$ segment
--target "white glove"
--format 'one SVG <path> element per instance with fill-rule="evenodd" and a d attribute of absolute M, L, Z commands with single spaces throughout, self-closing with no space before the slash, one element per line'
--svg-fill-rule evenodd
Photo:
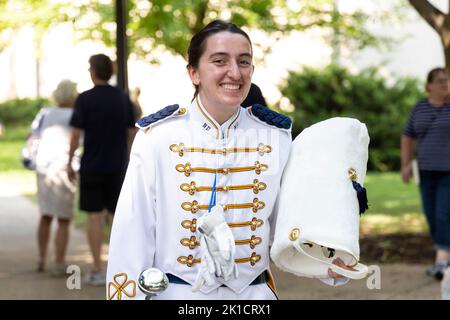
<path fill-rule="evenodd" d="M 224 278 L 225 281 L 228 281 L 233 274 L 236 279 L 238 275 L 237 265 L 234 260 L 235 252 L 235 242 L 234 237 L 229 227 L 226 223 L 222 223 L 215 227 L 213 231 L 210 235 L 205 235 L 206 244 L 215 264 L 216 276 Z"/>
<path fill-rule="evenodd" d="M 199 291 L 202 286 L 206 283 L 208 285 L 214 285 L 215 270 L 216 271 L 214 262 L 206 244 L 205 237 L 201 237 L 200 240 L 201 259 L 200 268 L 197 275 L 195 282 L 192 288 L 192 292 Z"/>
<path fill-rule="evenodd" d="M 220 205 L 212 208 L 211 212 L 197 219 L 197 228 L 200 240 L 200 247 L 202 255 L 208 256 L 212 258 L 216 277 L 223 277 L 226 282 L 233 274 L 236 279 L 238 275 L 237 265 L 234 260 L 235 252 L 235 240 L 230 228 L 224 218 L 223 209 Z M 201 267 L 198 274 L 200 274 L 204 268 L 208 268 L 209 271 L 213 269 L 209 266 Z M 203 263 L 203 256 L 202 258 L 201 266 Z M 209 264 L 208 260 L 205 264 Z M 209 253 L 207 255 L 205 251 Z"/>

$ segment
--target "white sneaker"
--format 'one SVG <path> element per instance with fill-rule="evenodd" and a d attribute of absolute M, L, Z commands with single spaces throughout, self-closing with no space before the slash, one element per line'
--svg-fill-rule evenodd
<path fill-rule="evenodd" d="M 443 273 L 445 269 L 449 266 L 450 261 L 437 261 L 430 267 L 426 270 L 426 274 L 440 281 L 441 280 L 442 280 L 444 274 Z"/>
<path fill-rule="evenodd" d="M 100 272 L 90 272 L 87 279 L 86 283 L 93 286 L 102 286 L 106 285 L 106 276 L 104 273 Z"/>

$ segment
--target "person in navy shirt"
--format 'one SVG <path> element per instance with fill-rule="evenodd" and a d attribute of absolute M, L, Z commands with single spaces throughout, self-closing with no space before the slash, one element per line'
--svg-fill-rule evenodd
<path fill-rule="evenodd" d="M 111 86 L 108 82 L 113 73 L 113 64 L 109 57 L 103 54 L 98 54 L 90 57 L 89 62 L 90 66 L 89 70 L 94 87 L 80 94 L 75 103 L 75 108 L 70 123 L 72 127 L 71 138 L 71 145 L 67 168 L 69 179 L 75 180 L 75 174 L 71 165 L 71 160 L 83 134 L 84 148 L 80 166 L 80 190 L 79 209 L 88 213 L 88 238 L 94 262 L 94 267 L 88 278 L 88 283 L 94 285 L 105 285 L 105 275 L 102 271 L 101 251 L 102 243 L 102 223 L 105 212 L 111 225 L 127 166 L 128 160 L 128 144 L 129 136 L 135 137 L 133 106 L 129 98 L 121 89 Z"/>
<path fill-rule="evenodd" d="M 427 274 L 440 280 L 443 276 L 444 269 L 450 265 L 450 138 L 450 101 L 449 80 L 446 70 L 442 68 L 435 68 L 428 73 L 426 85 L 427 98 L 420 100 L 412 110 L 401 137 L 401 174 L 403 182 L 408 183 L 413 173 L 412 163 L 415 153 L 417 157 L 420 182 L 420 189 L 422 202 L 430 232 L 436 251 L 436 259 L 434 264 L 427 270 Z"/>

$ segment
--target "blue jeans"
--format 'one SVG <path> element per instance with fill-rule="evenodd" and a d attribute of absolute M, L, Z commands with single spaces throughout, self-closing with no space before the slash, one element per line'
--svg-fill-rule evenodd
<path fill-rule="evenodd" d="M 420 170 L 420 187 L 423 209 L 425 213 L 430 230 L 431 236 L 434 244 L 437 249 L 450 250 L 450 172 L 444 171 L 430 171 Z"/>

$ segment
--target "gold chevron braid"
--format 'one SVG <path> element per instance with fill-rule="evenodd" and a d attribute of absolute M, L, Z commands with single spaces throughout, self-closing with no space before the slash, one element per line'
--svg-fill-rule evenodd
<path fill-rule="evenodd" d="M 257 237 L 253 235 L 252 235 L 251 239 L 237 240 L 235 240 L 235 244 L 238 245 L 245 245 L 249 244 L 250 248 L 253 249 L 258 245 L 262 243 L 262 239 L 261 237 Z"/>
<path fill-rule="evenodd" d="M 178 257 L 177 261 L 181 264 L 185 264 L 189 267 L 193 267 L 191 266 L 195 264 L 201 262 L 201 259 L 197 258 L 195 258 L 191 255 L 187 256 L 182 256 Z"/>
<path fill-rule="evenodd" d="M 253 193 L 258 195 L 259 191 L 265 190 L 267 186 L 264 182 L 260 182 L 258 179 L 254 179 L 253 184 L 242 185 L 228 186 L 222 186 L 216 187 L 216 191 L 220 192 L 224 192 L 242 190 L 253 189 Z M 180 189 L 186 192 L 193 196 L 196 192 L 208 191 L 212 191 L 212 187 L 204 186 L 197 186 L 193 180 L 190 184 L 184 182 L 180 187 Z"/>
<path fill-rule="evenodd" d="M 195 219 L 189 220 L 185 220 L 181 222 L 182 227 L 186 229 L 190 229 L 191 232 L 196 232 L 196 227 L 197 219 L 193 218 Z"/>
<path fill-rule="evenodd" d="M 177 261 L 181 264 L 184 264 L 190 267 L 197 263 L 201 263 L 201 259 L 199 258 L 195 258 L 191 255 L 187 256 L 182 256 L 178 257 Z M 246 263 L 248 262 L 253 266 L 261 260 L 261 256 L 256 254 L 254 251 L 251 256 L 246 258 L 243 258 L 235 259 L 235 263 Z"/>
<path fill-rule="evenodd" d="M 265 203 L 261 201 L 259 201 L 257 197 L 253 201 L 253 203 L 239 204 L 231 204 L 223 205 L 224 211 L 231 209 L 235 209 L 252 208 L 252 211 L 255 213 L 259 210 L 263 209 L 265 207 Z"/>
<path fill-rule="evenodd" d="M 254 213 L 255 213 L 259 210 L 263 209 L 265 207 L 265 203 L 261 201 L 260 202 L 258 198 L 254 198 L 253 203 L 235 204 L 226 204 L 222 205 L 224 211 L 226 211 L 232 209 L 240 209 L 251 208 Z M 207 210 L 209 209 L 209 205 L 202 205 L 197 203 L 199 202 L 195 200 L 192 202 L 183 202 L 181 206 L 185 211 L 189 211 L 192 213 L 196 213 L 200 210 Z"/>
<path fill-rule="evenodd" d="M 252 231 L 256 231 L 255 230 L 260 227 L 264 224 L 264 221 L 255 217 L 250 221 L 240 222 L 228 223 L 229 228 L 238 228 L 245 227 L 249 226 Z M 196 232 L 196 227 L 197 219 L 193 218 L 195 219 L 189 220 L 183 220 L 181 224 L 183 228 L 188 229 L 192 232 Z"/>
<path fill-rule="evenodd" d="M 262 226 L 264 223 L 264 221 L 255 217 L 253 217 L 251 221 L 241 222 L 228 223 L 229 227 L 232 228 L 237 228 L 250 226 L 251 230 L 254 231 L 258 228 Z"/>
<path fill-rule="evenodd" d="M 190 248 L 190 249 L 194 249 L 196 246 L 200 246 L 200 242 L 197 240 L 195 236 L 191 236 L 190 238 L 184 238 L 180 240 L 180 243 L 184 246 L 186 246 Z"/>
<path fill-rule="evenodd" d="M 176 171 L 183 173 L 188 177 L 192 172 L 215 173 L 219 173 L 226 174 L 240 172 L 252 171 L 254 170 L 257 175 L 264 171 L 268 171 L 268 165 L 262 164 L 258 161 L 256 161 L 254 166 L 239 167 L 225 168 L 216 168 L 196 167 L 192 167 L 188 161 L 185 165 L 181 164 L 176 165 Z"/>
<path fill-rule="evenodd" d="M 253 249 L 262 242 L 262 238 L 252 235 L 251 239 L 237 240 L 235 240 L 235 245 L 245 245 L 249 244 L 250 248 Z M 184 246 L 191 248 L 189 249 L 194 249 L 198 246 L 200 246 L 200 243 L 195 236 L 191 236 L 190 238 L 184 238 L 180 240 L 180 243 Z"/>
<path fill-rule="evenodd" d="M 242 263 L 251 262 L 249 263 L 253 266 L 261 260 L 261 256 L 256 254 L 254 251 L 251 256 L 247 258 L 245 258 L 235 259 L 235 263 Z"/>
<path fill-rule="evenodd" d="M 270 153 L 272 151 L 272 147 L 268 145 L 261 143 L 255 148 L 246 147 L 242 148 L 235 147 L 235 148 L 211 149 L 207 148 L 191 147 L 187 147 L 182 143 L 177 144 L 179 145 L 175 144 L 170 145 L 169 149 L 173 152 L 177 152 L 181 158 L 187 152 L 193 153 L 194 152 L 213 154 L 219 154 L 224 155 L 232 153 L 245 153 L 258 152 L 259 155 L 262 156 L 266 153 Z"/>

